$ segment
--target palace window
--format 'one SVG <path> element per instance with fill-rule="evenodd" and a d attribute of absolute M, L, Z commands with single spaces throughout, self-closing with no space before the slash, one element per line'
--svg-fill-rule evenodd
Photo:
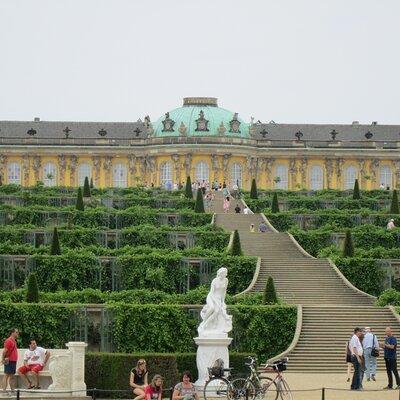
<path fill-rule="evenodd" d="M 288 169 L 286 166 L 282 165 L 277 165 L 276 169 L 276 173 L 274 178 L 275 186 L 276 189 L 280 189 L 287 190 L 288 188 Z"/>
<path fill-rule="evenodd" d="M 354 187 L 355 180 L 357 179 L 358 172 L 357 168 L 353 166 L 350 166 L 345 169 L 344 189 L 347 190 L 353 189 Z"/>
<path fill-rule="evenodd" d="M 11 184 L 21 184 L 21 167 L 19 163 L 17 162 L 13 162 L 9 164 L 8 165 L 8 183 Z"/>
<path fill-rule="evenodd" d="M 380 180 L 379 185 L 383 184 L 385 188 L 389 187 L 391 190 L 392 186 L 392 181 L 393 177 L 391 168 L 388 166 L 382 166 L 380 169 Z"/>
<path fill-rule="evenodd" d="M 311 167 L 310 174 L 310 189 L 313 190 L 322 190 L 323 188 L 323 183 L 324 179 L 323 174 L 323 169 L 321 166 L 315 165 Z"/>
<path fill-rule="evenodd" d="M 201 161 L 197 163 L 195 169 L 195 180 L 201 182 L 204 180 L 206 182 L 210 181 L 209 180 L 209 169 L 208 165 L 205 161 Z"/>
<path fill-rule="evenodd" d="M 78 168 L 78 186 L 82 186 L 84 185 L 85 177 L 89 177 L 88 178 L 90 182 L 91 176 L 91 166 L 87 163 L 82 163 Z"/>
<path fill-rule="evenodd" d="M 242 168 L 241 164 L 237 163 L 233 163 L 231 171 L 231 183 L 232 185 L 237 184 L 241 189 L 242 185 Z"/>
<path fill-rule="evenodd" d="M 170 162 L 163 162 L 160 167 L 160 182 L 162 187 L 166 188 L 167 184 L 172 186 L 173 177 L 172 176 L 172 163 Z"/>
<path fill-rule="evenodd" d="M 128 187 L 127 186 L 127 168 L 125 164 L 119 163 L 113 166 L 113 187 L 124 188 Z"/>
<path fill-rule="evenodd" d="M 57 182 L 57 169 L 55 164 L 50 162 L 49 162 L 44 165 L 43 170 L 43 181 L 44 185 L 48 187 L 52 186 L 56 186 Z"/>

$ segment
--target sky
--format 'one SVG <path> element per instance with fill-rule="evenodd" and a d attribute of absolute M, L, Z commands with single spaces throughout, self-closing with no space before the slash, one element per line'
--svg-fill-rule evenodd
<path fill-rule="evenodd" d="M 400 124 L 400 1 L 394 0 L 106 0 L 0 0 L 0 120 L 32 120 L 35 116 L 44 120 L 89 121 L 136 121 L 148 114 L 153 121 L 169 110 L 180 107 L 184 96 L 204 96 L 217 97 L 220 106 L 239 113 L 241 118 L 282 123 L 350 123 L 355 120 L 361 123 Z"/>

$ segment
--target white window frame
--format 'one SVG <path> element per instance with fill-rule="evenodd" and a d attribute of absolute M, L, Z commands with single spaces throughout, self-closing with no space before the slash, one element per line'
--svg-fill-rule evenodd
<path fill-rule="evenodd" d="M 390 166 L 385 165 L 380 168 L 380 180 L 379 185 L 383 184 L 385 189 L 388 185 L 391 190 L 393 186 L 393 172 Z"/>
<path fill-rule="evenodd" d="M 170 183 L 172 186 L 173 180 L 173 171 L 172 162 L 167 161 L 160 164 L 160 182 L 161 186 L 165 188 L 167 183 Z"/>
<path fill-rule="evenodd" d="M 58 185 L 57 184 L 57 166 L 52 162 L 47 162 L 43 167 L 43 182 L 46 187 L 50 187 Z M 53 177 L 53 179 L 49 179 L 47 176 L 51 174 Z"/>
<path fill-rule="evenodd" d="M 284 165 L 277 165 L 275 171 L 275 177 L 279 177 L 281 181 L 277 182 L 273 182 L 275 183 L 275 188 L 278 189 L 284 190 L 288 190 L 288 167 Z"/>
<path fill-rule="evenodd" d="M 324 186 L 324 171 L 322 166 L 318 165 L 313 165 L 310 169 L 310 190 L 323 190 Z"/>
<path fill-rule="evenodd" d="M 204 179 L 205 182 L 209 182 L 210 172 L 209 166 L 208 165 L 206 161 L 200 161 L 196 164 L 195 171 L 195 181 L 202 183 Z"/>
<path fill-rule="evenodd" d="M 241 164 L 237 162 L 236 162 L 232 164 L 231 171 L 232 186 L 236 184 L 240 187 L 238 188 L 242 188 L 243 176 L 243 169 Z"/>
<path fill-rule="evenodd" d="M 118 163 L 113 165 L 113 187 L 120 188 L 126 188 L 127 186 L 127 166 L 123 163 Z"/>
<path fill-rule="evenodd" d="M 358 169 L 354 165 L 350 165 L 345 169 L 344 174 L 344 190 L 350 190 L 354 188 L 355 180 L 358 179 Z"/>
<path fill-rule="evenodd" d="M 19 162 L 12 162 L 7 165 L 7 182 L 10 184 L 15 184 L 20 185 L 21 183 L 21 166 Z"/>
<path fill-rule="evenodd" d="M 84 162 L 78 166 L 77 176 L 78 178 L 78 186 L 82 186 L 84 185 L 85 177 L 88 177 L 89 183 L 92 177 L 92 169 L 90 164 L 86 162 Z"/>

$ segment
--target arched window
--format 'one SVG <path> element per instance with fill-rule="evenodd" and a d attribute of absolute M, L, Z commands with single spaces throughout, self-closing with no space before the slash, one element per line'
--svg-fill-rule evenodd
<path fill-rule="evenodd" d="M 357 168 L 353 166 L 350 166 L 346 168 L 345 172 L 344 189 L 346 190 L 353 189 L 354 187 L 355 180 L 357 179 L 357 175 L 358 173 Z"/>
<path fill-rule="evenodd" d="M 204 180 L 205 182 L 209 182 L 209 168 L 207 163 L 203 161 L 201 161 L 197 163 L 195 169 L 195 180 L 201 182 Z"/>
<path fill-rule="evenodd" d="M 44 165 L 43 170 L 43 182 L 45 186 L 56 186 L 57 182 L 57 169 L 55 164 L 50 162 L 49 162 Z"/>
<path fill-rule="evenodd" d="M 280 189 L 287 190 L 288 188 L 288 169 L 286 166 L 282 165 L 277 165 L 276 170 L 276 174 L 274 178 L 275 186 L 276 189 Z"/>
<path fill-rule="evenodd" d="M 8 165 L 8 183 L 11 184 L 21 184 L 21 167 L 19 163 L 17 162 L 13 162 L 9 164 Z"/>
<path fill-rule="evenodd" d="M 383 184 L 384 188 L 385 188 L 389 187 L 391 190 L 392 186 L 392 178 L 393 180 L 392 169 L 388 166 L 382 166 L 380 170 L 380 184 Z"/>
<path fill-rule="evenodd" d="M 122 163 L 118 163 L 113 166 L 113 187 L 124 188 L 128 187 L 127 186 L 127 169 L 126 165 Z"/>
<path fill-rule="evenodd" d="M 323 188 L 324 179 L 323 173 L 323 169 L 320 165 L 315 165 L 311 167 L 310 174 L 310 189 L 313 190 L 322 190 Z"/>
<path fill-rule="evenodd" d="M 236 184 L 239 186 L 240 189 L 242 186 L 242 168 L 241 164 L 237 163 L 233 163 L 231 171 L 231 181 L 232 187 L 235 183 Z"/>
<path fill-rule="evenodd" d="M 88 178 L 90 182 L 91 176 L 91 166 L 87 163 L 82 163 L 78 168 L 78 186 L 82 186 L 84 185 L 85 177 L 89 177 Z"/>
<path fill-rule="evenodd" d="M 160 182 L 162 187 L 172 189 L 172 183 L 173 179 L 172 174 L 172 163 L 170 162 L 163 162 L 160 166 Z"/>

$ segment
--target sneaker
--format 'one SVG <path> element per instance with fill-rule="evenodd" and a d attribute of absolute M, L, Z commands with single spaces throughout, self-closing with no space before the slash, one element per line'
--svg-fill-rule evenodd
<path fill-rule="evenodd" d="M 384 390 L 392 390 L 393 388 L 389 386 L 387 386 L 382 389 Z"/>
<path fill-rule="evenodd" d="M 371 379 L 374 381 L 376 381 L 375 375 L 371 375 Z"/>

